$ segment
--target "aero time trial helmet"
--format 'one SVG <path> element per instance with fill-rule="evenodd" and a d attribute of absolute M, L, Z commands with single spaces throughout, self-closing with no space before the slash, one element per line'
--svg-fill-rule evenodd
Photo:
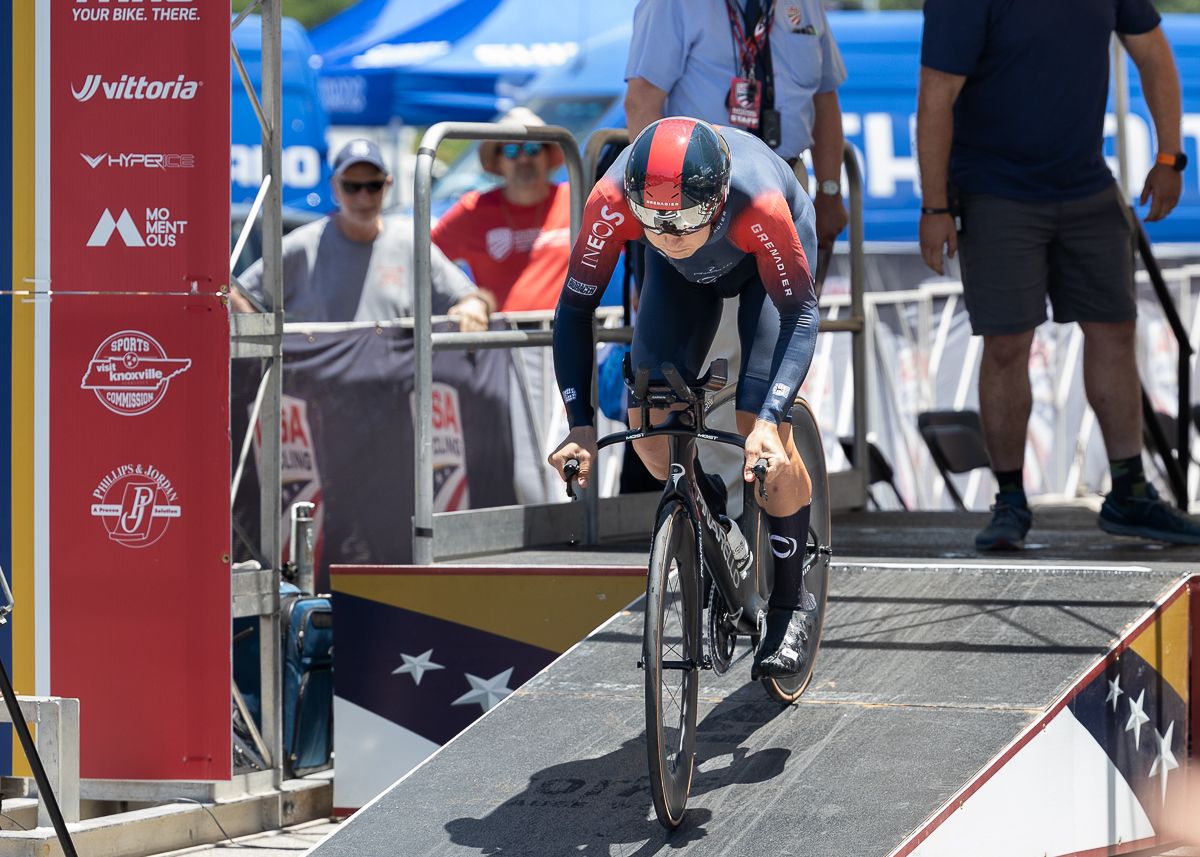
<path fill-rule="evenodd" d="M 657 121 L 646 127 L 633 142 L 625 169 L 624 184 L 628 204 L 634 215 L 647 230 L 681 235 L 697 231 L 710 224 L 720 212 L 728 195 L 731 170 L 731 160 L 727 144 L 714 127 L 704 121 L 683 117 L 669 117 Z"/>

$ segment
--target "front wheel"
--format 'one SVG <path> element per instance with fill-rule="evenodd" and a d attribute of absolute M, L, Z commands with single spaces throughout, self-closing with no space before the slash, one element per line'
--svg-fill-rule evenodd
<path fill-rule="evenodd" d="M 806 400 L 798 399 L 793 408 L 792 424 L 794 441 L 811 479 L 813 492 L 809 535 L 805 558 L 804 586 L 816 599 L 817 616 L 812 635 L 807 644 L 807 658 L 805 668 L 797 675 L 784 678 L 763 678 L 762 682 L 769 693 L 785 704 L 792 704 L 803 694 L 811 679 L 820 641 L 828 592 L 831 551 L 831 516 L 828 481 L 821 435 L 814 415 Z"/>
<path fill-rule="evenodd" d="M 695 751 L 698 685 L 701 651 L 701 603 L 696 531 L 690 518 L 680 503 L 670 503 L 661 511 L 653 540 L 649 565 L 643 649 L 646 689 L 646 736 L 651 788 L 656 814 L 665 828 L 675 829 L 682 821 L 690 789 Z"/>

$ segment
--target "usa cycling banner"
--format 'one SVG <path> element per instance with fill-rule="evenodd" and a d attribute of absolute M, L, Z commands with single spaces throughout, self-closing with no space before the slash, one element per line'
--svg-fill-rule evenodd
<path fill-rule="evenodd" d="M 349 562 L 398 563 L 410 561 L 413 505 L 413 354 L 411 332 L 392 327 L 285 335 L 281 533 L 288 532 L 288 508 L 296 499 L 316 502 L 319 591 L 328 591 L 328 565 Z M 487 350 L 474 353 L 440 351 L 434 355 L 434 454 L 435 510 L 441 512 L 516 503 L 509 401 L 510 351 Z M 233 365 L 233 434 L 243 437 L 258 382 L 257 368 L 241 360 Z M 233 509 L 236 526 L 253 544 L 259 529 L 258 474 L 247 465 Z M 252 556 L 240 542 L 235 548 L 236 560 Z"/>
<path fill-rule="evenodd" d="M 48 379 L 48 538 L 38 569 L 48 579 L 47 650 L 39 649 L 38 660 L 49 658 L 49 693 L 81 699 L 81 775 L 88 778 L 214 780 L 229 779 L 230 569 L 228 474 L 229 320 L 220 290 L 228 283 L 230 80 L 228 7 L 199 0 L 77 0 L 49 4 L 49 228 Z M 116 668 L 99 667 L 97 641 L 104 641 L 103 659 Z"/>

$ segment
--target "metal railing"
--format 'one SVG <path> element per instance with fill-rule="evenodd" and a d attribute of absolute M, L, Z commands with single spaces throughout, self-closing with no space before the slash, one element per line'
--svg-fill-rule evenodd
<path fill-rule="evenodd" d="M 571 241 L 581 226 L 583 205 L 605 144 L 628 141 L 625 129 L 600 129 L 586 141 L 582 160 L 569 131 L 552 126 L 480 123 L 441 123 L 430 128 L 419 145 L 414 181 L 415 277 L 414 336 L 416 420 L 414 446 L 414 482 L 413 563 L 425 566 L 444 556 L 519 548 L 530 544 L 577 540 L 592 544 L 606 536 L 638 531 L 635 519 L 643 529 L 649 514 L 646 502 L 627 497 L 598 500 L 594 484 L 585 494 L 583 504 L 541 504 L 535 507 L 508 507 L 439 514 L 437 518 L 455 522 L 443 532 L 434 530 L 432 447 L 432 352 L 436 350 L 545 346 L 551 344 L 551 331 L 432 332 L 431 237 L 432 165 L 439 145 L 446 139 L 499 140 L 533 140 L 558 144 L 563 150 L 571 186 Z M 861 172 L 853 148 L 847 145 L 843 153 L 850 206 L 849 243 L 851 294 L 849 316 L 821 321 L 822 332 L 844 332 L 852 334 L 855 461 L 866 462 L 867 384 L 864 308 L 865 261 L 863 245 Z M 860 508 L 866 505 L 867 479 L 864 466 L 831 473 L 831 498 L 836 508 Z M 595 342 L 630 342 L 632 327 L 596 329 Z"/>
<path fill-rule="evenodd" d="M 562 152 L 568 173 L 570 190 L 570 233 L 572 244 L 581 226 L 584 202 L 591 183 L 585 186 L 583 167 L 578 148 L 569 131 L 558 126 L 527 126 L 514 123 L 445 123 L 434 124 L 423 136 L 418 150 L 414 179 L 414 261 L 415 283 L 414 308 L 414 354 L 416 414 L 414 449 L 415 502 L 413 528 L 413 561 L 416 565 L 433 563 L 433 474 L 432 353 L 435 347 L 479 347 L 513 337 L 510 332 L 464 333 L 432 333 L 431 217 L 432 171 L 438 147 L 448 139 L 516 141 L 526 140 L 557 144 Z"/>

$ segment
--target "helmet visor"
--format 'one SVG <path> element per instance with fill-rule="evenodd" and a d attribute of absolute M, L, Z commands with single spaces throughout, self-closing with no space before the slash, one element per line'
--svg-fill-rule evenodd
<path fill-rule="evenodd" d="M 659 210 L 647 208 L 638 204 L 631 199 L 626 199 L 630 209 L 646 230 L 657 234 L 686 235 L 699 231 L 712 222 L 720 207 L 720 204 L 703 204 L 684 209 L 666 210 Z"/>

